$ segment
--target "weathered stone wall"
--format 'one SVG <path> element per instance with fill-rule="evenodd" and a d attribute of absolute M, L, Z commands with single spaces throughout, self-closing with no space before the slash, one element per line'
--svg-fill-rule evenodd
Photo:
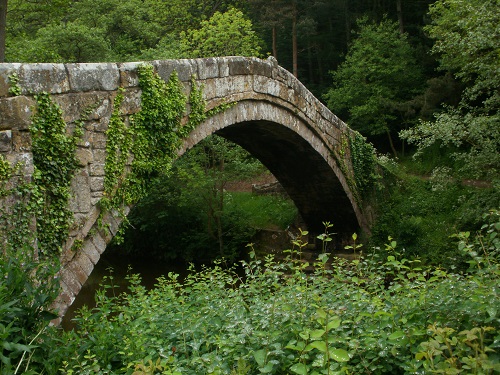
<path fill-rule="evenodd" d="M 349 154 L 345 141 L 349 128 L 316 99 L 295 77 L 277 65 L 274 59 L 262 60 L 254 58 L 224 57 L 203 59 L 155 61 L 150 62 L 161 77 L 167 81 L 174 69 L 188 92 L 192 75 L 204 86 L 203 94 L 210 109 L 224 102 L 237 102 L 236 105 L 201 124 L 185 141 L 179 155 L 212 133 L 216 132 L 242 145 L 262 160 L 279 180 L 297 205 L 306 221 L 335 210 L 340 227 L 354 230 L 353 226 L 368 227 L 342 171 L 350 171 Z M 103 194 L 106 132 L 113 108 L 113 100 L 121 86 L 124 90 L 124 99 L 121 109 L 125 122 L 141 108 L 141 92 L 138 86 L 137 68 L 141 63 L 97 63 L 93 64 L 0 64 L 0 152 L 13 165 L 19 163 L 23 166 L 10 183 L 30 179 L 33 172 L 29 127 L 35 101 L 32 95 L 45 91 L 61 106 L 69 132 L 85 111 L 91 110 L 85 120 L 84 134 L 76 152 L 81 166 L 73 180 L 70 207 L 74 214 L 74 222 L 62 259 L 61 281 L 62 291 L 58 303 L 62 315 L 73 301 L 122 221 L 119 214 L 107 213 L 103 221 L 108 230 L 98 228 L 96 221 L 100 213 L 98 203 Z M 17 74 L 20 95 L 10 96 L 12 74 Z M 70 250 L 75 240 L 82 241 L 81 249 L 75 252 Z"/>

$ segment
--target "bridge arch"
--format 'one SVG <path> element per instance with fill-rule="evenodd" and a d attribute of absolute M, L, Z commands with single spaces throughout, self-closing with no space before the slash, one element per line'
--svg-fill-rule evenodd
<path fill-rule="evenodd" d="M 179 151 L 179 156 L 208 136 L 215 133 L 242 146 L 261 161 L 277 178 L 295 203 L 304 220 L 312 230 L 322 231 L 322 221 L 333 222 L 335 232 L 349 234 L 360 228 L 367 230 L 368 226 L 356 196 L 348 139 L 355 134 L 316 98 L 294 77 L 273 59 L 262 60 L 254 58 L 225 57 L 206 59 L 151 61 L 155 71 L 166 81 L 175 69 L 187 93 L 190 89 L 191 77 L 196 76 L 196 85 L 203 85 L 203 95 L 209 109 L 224 102 L 235 103 L 232 107 L 207 119 L 189 134 Z M 91 106 L 92 110 L 85 126 L 84 137 L 76 152 L 82 166 L 73 180 L 70 207 L 74 214 L 75 221 L 61 258 L 62 266 L 60 273 L 62 291 L 56 303 L 62 316 L 72 303 L 121 224 L 122 215 L 113 210 L 101 215 L 99 203 L 103 190 L 106 136 L 106 130 L 111 116 L 113 99 L 120 88 L 125 98 L 120 110 L 125 120 L 140 110 L 141 91 L 138 84 L 137 68 L 141 63 L 96 64 L 0 64 L 0 153 L 13 163 L 20 161 L 24 162 L 17 178 L 30 179 L 33 169 L 28 128 L 34 103 L 33 95 L 43 91 L 48 92 L 60 106 L 68 126 L 79 120 L 82 110 Z M 17 77 L 19 96 L 10 96 L 10 78 L 14 73 Z M 76 252 L 71 249 L 77 240 L 81 243 Z M 131 207 L 123 207 L 123 212 L 127 215 Z M 98 225 L 98 217 L 102 217 L 102 224 Z"/>
<path fill-rule="evenodd" d="M 264 164 L 278 180 L 297 207 L 309 230 L 318 234 L 324 229 L 323 221 L 328 221 L 334 224 L 334 231 L 340 234 L 352 234 L 360 227 L 365 228 L 366 223 L 343 174 L 324 139 L 306 121 L 274 101 L 275 100 L 259 100 L 247 99 L 238 101 L 233 107 L 206 120 L 195 129 L 184 142 L 179 154 L 180 155 L 211 134 L 217 134 L 243 147 Z"/>

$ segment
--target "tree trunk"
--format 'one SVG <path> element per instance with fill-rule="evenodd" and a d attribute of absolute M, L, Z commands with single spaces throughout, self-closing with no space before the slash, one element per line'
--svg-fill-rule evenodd
<path fill-rule="evenodd" d="M 404 34 L 404 26 L 402 8 L 402 0 L 396 0 L 397 4 L 397 11 L 399 26 L 399 31 L 401 35 Z"/>
<path fill-rule="evenodd" d="M 348 47 L 351 41 L 351 28 L 350 15 L 348 3 L 348 0 L 344 0 L 344 9 L 345 25 L 346 45 Z"/>
<path fill-rule="evenodd" d="M 224 246 L 223 235 L 222 218 L 224 207 L 224 188 L 225 184 L 224 177 L 224 170 L 225 166 L 224 159 L 221 159 L 219 167 L 219 181 L 216 180 L 218 197 L 219 198 L 217 210 L 218 210 L 216 217 L 217 231 L 217 236 L 219 244 L 219 248 L 220 256 L 224 258 Z"/>
<path fill-rule="evenodd" d="M 395 149 L 393 141 L 390 133 L 388 129 L 386 132 L 388 137 L 389 143 L 392 151 L 395 158 L 399 157 L 398 156 L 396 149 Z"/>
<path fill-rule="evenodd" d="M 0 63 L 5 62 L 5 56 L 6 28 L 7 6 L 7 0 L 0 0 Z"/>
<path fill-rule="evenodd" d="M 297 5 L 295 1 L 294 1 L 292 7 L 293 5 L 292 12 L 292 46 L 293 62 L 292 67 L 293 65 L 293 70 L 292 72 L 295 77 L 298 77 L 298 61 L 297 63 L 298 57 L 297 36 Z"/>
<path fill-rule="evenodd" d="M 273 26 L 272 29 L 272 46 L 273 56 L 276 60 L 278 59 L 277 52 L 277 33 L 276 26 Z"/>

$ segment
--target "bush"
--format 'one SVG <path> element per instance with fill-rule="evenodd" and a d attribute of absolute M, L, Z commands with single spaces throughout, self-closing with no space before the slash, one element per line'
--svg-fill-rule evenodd
<path fill-rule="evenodd" d="M 58 316 L 50 311 L 50 305 L 59 292 L 58 283 L 54 276 L 57 266 L 48 262 L 39 262 L 33 258 L 34 250 L 27 246 L 18 250 L 5 249 L 0 259 L 0 341 L 1 345 L 0 358 L 0 374 L 6 374 L 19 373 L 30 374 L 30 368 L 44 361 L 41 352 L 50 349 L 43 344 L 46 338 L 49 321 Z"/>
<path fill-rule="evenodd" d="M 321 254 L 311 270 L 311 265 L 301 260 L 300 250 L 304 244 L 298 238 L 285 263 L 278 263 L 270 256 L 243 263 L 244 278 L 232 269 L 225 269 L 219 264 L 188 276 L 182 285 L 173 273 L 159 279 L 155 289 L 146 292 L 137 275 L 130 277 L 129 293 L 110 298 L 102 292 L 97 293 L 97 307 L 91 311 L 83 309 L 77 319 L 78 329 L 65 334 L 60 358 L 64 360 L 61 373 L 124 374 L 360 374 L 403 374 L 431 372 L 465 374 L 474 373 L 491 374 L 499 370 L 500 285 L 499 252 L 500 214 L 492 212 L 490 221 L 476 237 L 461 233 L 458 248 L 471 260 L 469 273 L 460 274 L 449 273 L 441 269 L 421 266 L 420 261 L 406 259 L 401 255 L 397 242 L 392 239 L 385 245 L 383 257 L 373 256 L 351 262 Z"/>

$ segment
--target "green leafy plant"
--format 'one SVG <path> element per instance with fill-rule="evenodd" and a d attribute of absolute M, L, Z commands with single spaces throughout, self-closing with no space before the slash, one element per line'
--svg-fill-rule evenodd
<path fill-rule="evenodd" d="M 15 73 L 14 73 L 9 76 L 9 87 L 8 91 L 9 95 L 13 96 L 17 96 L 21 95 L 22 90 L 19 84 L 19 76 Z"/>
<path fill-rule="evenodd" d="M 177 275 L 171 273 L 159 279 L 156 288 L 148 291 L 140 285 L 139 276 L 130 276 L 129 294 L 107 297 L 102 291 L 97 294 L 97 307 L 91 311 L 84 309 L 76 320 L 79 328 L 66 334 L 64 350 L 57 353 L 68 362 L 62 373 L 78 365 L 81 372 L 97 366 L 113 374 L 130 374 L 134 370 L 146 372 L 154 369 L 188 374 L 220 374 L 253 373 L 285 374 L 412 373 L 443 369 L 447 358 L 459 358 L 461 372 L 493 373 L 498 359 L 499 300 L 498 295 L 498 263 L 484 262 L 483 267 L 464 274 L 449 273 L 440 268 L 422 266 L 417 260 L 405 258 L 396 241 L 389 239 L 385 258 L 365 257 L 354 263 L 322 253 L 314 266 L 302 261 L 300 252 L 307 240 L 297 237 L 286 262 L 278 262 L 270 255 L 259 259 L 252 250 L 249 261 L 242 262 L 242 272 L 223 267 L 221 262 L 191 274 L 181 283 Z M 93 358 L 83 366 L 85 355 Z"/>
<path fill-rule="evenodd" d="M 424 369 L 435 374 L 492 374 L 496 372 L 500 372 L 500 364 L 494 359 L 489 356 L 494 350 L 485 345 L 485 340 L 489 334 L 496 330 L 492 327 L 488 326 L 482 327 L 477 327 L 459 332 L 456 332 L 453 328 L 430 325 L 429 330 L 432 334 L 431 340 L 420 343 L 419 348 L 420 350 L 415 357 L 417 361 L 424 361 Z"/>
<path fill-rule="evenodd" d="M 68 206 L 70 194 L 70 183 L 79 164 L 75 154 L 76 144 L 82 134 L 83 122 L 78 122 L 72 136 L 66 136 L 66 124 L 62 118 L 62 112 L 59 106 L 55 104 L 47 93 L 36 94 L 37 107 L 30 129 L 32 139 L 33 161 L 35 168 L 33 179 L 32 202 L 38 205 L 38 209 L 34 212 L 36 220 L 37 236 L 40 252 L 47 255 L 52 254 L 60 254 L 64 242 L 67 238 L 70 223 L 73 215 Z"/>

